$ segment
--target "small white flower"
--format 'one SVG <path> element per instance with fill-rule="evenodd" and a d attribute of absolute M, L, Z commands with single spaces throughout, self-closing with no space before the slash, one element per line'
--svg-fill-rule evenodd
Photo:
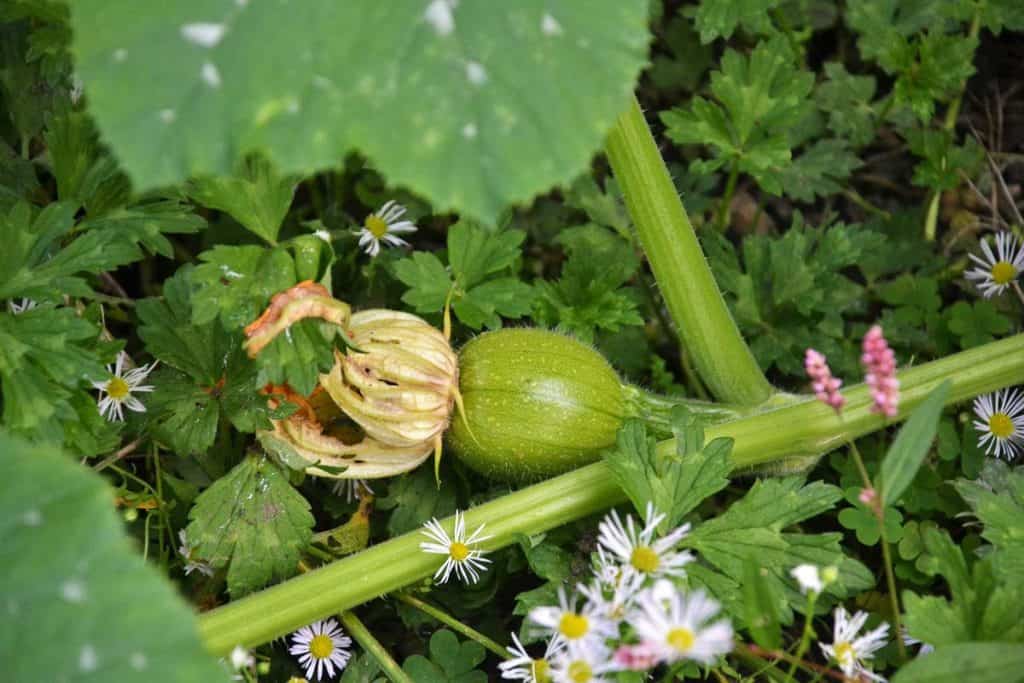
<path fill-rule="evenodd" d="M 987 454 L 1012 460 L 1024 449 L 1024 393 L 1017 389 L 1004 389 L 994 393 L 981 396 L 975 399 L 973 405 L 975 414 L 979 419 L 974 421 L 974 427 L 979 433 L 978 447 L 985 449 Z"/>
<path fill-rule="evenodd" d="M 188 541 L 185 529 L 179 529 L 178 536 L 181 543 L 177 551 L 185 561 L 184 571 L 187 576 L 194 571 L 198 571 L 202 574 L 208 577 L 213 576 L 215 570 L 207 563 L 194 557 L 193 552 L 194 546 Z"/>
<path fill-rule="evenodd" d="M 336 495 L 344 494 L 347 502 L 359 499 L 366 494 L 374 494 L 373 490 L 365 479 L 336 479 L 331 491 Z"/>
<path fill-rule="evenodd" d="M 313 234 L 316 237 L 329 244 L 333 241 L 330 232 L 325 229 L 319 229 L 313 232 Z"/>
<path fill-rule="evenodd" d="M 407 242 L 396 234 L 411 233 L 417 231 L 417 226 L 410 220 L 398 220 L 406 213 L 406 208 L 393 200 L 388 200 L 381 208 L 367 216 L 364 222 L 364 227 L 359 230 L 359 246 L 364 247 L 367 254 L 372 257 L 376 256 L 380 250 L 382 241 L 391 246 L 408 246 Z"/>
<path fill-rule="evenodd" d="M 599 614 L 612 621 L 621 621 L 632 606 L 635 599 L 646 580 L 646 575 L 640 572 L 623 572 L 615 583 L 607 584 L 599 579 L 595 580 L 590 586 L 582 585 L 577 588 Z"/>
<path fill-rule="evenodd" d="M 970 253 L 970 258 L 978 267 L 966 272 L 964 277 L 975 282 L 975 286 L 980 290 L 986 299 L 1003 293 L 1024 270 L 1024 248 L 1010 232 L 1000 232 L 995 236 L 996 250 L 994 254 L 987 241 L 982 240 L 980 244 L 983 254 L 983 258 Z"/>
<path fill-rule="evenodd" d="M 10 312 L 15 315 L 19 315 L 25 312 L 36 308 L 37 302 L 31 299 L 23 298 L 18 302 L 12 301 L 8 301 L 7 306 Z"/>
<path fill-rule="evenodd" d="M 823 591 L 824 585 L 818 567 L 810 564 L 803 564 L 794 568 L 790 573 L 797 582 L 802 593 L 807 594 L 811 592 L 819 594 Z"/>
<path fill-rule="evenodd" d="M 728 653 L 733 648 L 733 630 L 727 618 L 708 623 L 720 612 L 720 605 L 699 590 L 684 595 L 668 580 L 660 580 L 650 589 L 642 593 L 637 599 L 637 608 L 628 619 L 640 640 L 659 648 L 664 661 L 674 662 L 686 659 L 710 665 L 721 655 Z"/>
<path fill-rule="evenodd" d="M 459 579 L 466 583 L 476 583 L 480 579 L 479 572 L 486 571 L 490 559 L 483 557 L 485 552 L 472 546 L 492 537 L 481 535 L 485 525 L 480 526 L 467 538 L 463 513 L 456 510 L 454 532 L 451 538 L 435 518 L 425 523 L 422 533 L 431 538 L 434 542 L 421 542 L 420 547 L 424 552 L 448 556 L 433 578 L 443 584 L 448 581 L 453 571 Z"/>
<path fill-rule="evenodd" d="M 255 660 L 252 654 L 246 649 L 240 645 L 236 645 L 230 653 L 230 663 L 233 670 L 237 671 L 242 669 L 251 667 L 255 664 Z"/>
<path fill-rule="evenodd" d="M 102 382 L 93 382 L 92 387 L 100 391 L 98 405 L 99 413 L 110 421 L 124 421 L 123 406 L 135 412 L 145 412 L 146 408 L 137 398 L 131 395 L 135 392 L 153 392 L 154 386 L 141 384 L 157 365 L 159 361 L 132 369 L 125 372 L 124 367 L 125 363 L 130 357 L 123 351 L 118 354 L 114 368 L 108 365 L 107 370 L 113 375 L 109 380 Z"/>
<path fill-rule="evenodd" d="M 325 671 L 327 679 L 332 679 L 345 668 L 352 653 L 348 650 L 352 642 L 344 633 L 334 618 L 322 620 L 301 628 L 291 635 L 293 643 L 288 652 L 298 658 L 300 666 L 305 667 L 305 678 L 310 679 L 315 678 L 322 681 Z"/>
<path fill-rule="evenodd" d="M 544 655 L 539 659 L 534 659 L 528 654 L 516 635 L 512 633 L 511 635 L 514 645 L 505 647 L 512 657 L 499 664 L 502 678 L 508 680 L 518 680 L 527 683 L 547 683 L 551 680 L 549 673 L 553 657 L 562 651 L 566 644 L 559 638 L 552 638 L 548 640 Z"/>
<path fill-rule="evenodd" d="M 615 635 L 617 631 L 614 623 L 599 613 L 600 605 L 587 604 L 579 611 L 576 607 L 577 599 L 575 595 L 571 600 L 567 597 L 564 588 L 560 586 L 558 596 L 560 605 L 533 608 L 529 614 L 529 619 L 556 637 L 571 642 L 596 639 Z"/>
<path fill-rule="evenodd" d="M 571 641 L 564 651 L 555 656 L 551 669 L 551 680 L 557 683 L 607 683 L 613 679 L 603 676 L 618 669 L 607 647 L 598 640 Z"/>
<path fill-rule="evenodd" d="M 689 531 L 689 524 L 682 525 L 656 541 L 654 535 L 658 526 L 664 520 L 665 515 L 658 513 L 652 504 L 648 503 L 646 511 L 647 524 L 641 531 L 637 531 L 632 515 L 627 515 L 625 526 L 614 509 L 599 525 L 598 543 L 616 556 L 629 569 L 654 577 L 674 576 L 679 577 L 685 576 L 684 566 L 693 560 L 693 555 L 686 551 L 672 552 L 672 550 Z"/>
<path fill-rule="evenodd" d="M 876 651 L 886 645 L 889 627 L 886 622 L 862 636 L 857 637 L 868 617 L 867 612 L 859 611 L 851 617 L 842 606 L 835 608 L 834 617 L 833 644 L 818 643 L 826 657 L 837 662 L 844 674 L 851 678 L 863 676 L 880 681 L 885 679 L 865 669 L 863 660 L 871 659 Z"/>
<path fill-rule="evenodd" d="M 920 645 L 916 656 L 920 656 L 928 654 L 934 651 L 934 646 L 924 642 L 911 636 L 905 626 L 902 629 L 902 639 L 905 645 L 910 646 Z"/>

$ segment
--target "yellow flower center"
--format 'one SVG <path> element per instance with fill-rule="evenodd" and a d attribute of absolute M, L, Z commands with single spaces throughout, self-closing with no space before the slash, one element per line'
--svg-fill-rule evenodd
<path fill-rule="evenodd" d="M 852 661 L 854 658 L 855 653 L 852 645 L 848 642 L 843 641 L 836 644 L 834 648 L 836 661 L 842 664 Z"/>
<path fill-rule="evenodd" d="M 693 647 L 695 640 L 695 634 L 690 630 L 683 627 L 678 627 L 669 631 L 666 639 L 669 645 L 678 651 L 683 652 L 687 652 Z"/>
<path fill-rule="evenodd" d="M 458 562 L 464 561 L 469 556 L 470 551 L 467 545 L 461 542 L 455 541 L 450 544 L 449 553 L 452 559 Z"/>
<path fill-rule="evenodd" d="M 587 663 L 583 661 L 578 660 L 573 662 L 570 665 L 568 669 L 569 678 L 574 683 L 586 683 L 591 680 L 593 675 L 591 669 Z"/>
<path fill-rule="evenodd" d="M 375 214 L 370 214 L 365 220 L 365 226 L 375 238 L 379 239 L 387 233 L 388 226 L 385 220 Z"/>
<path fill-rule="evenodd" d="M 1008 284 L 1015 279 L 1018 273 L 1014 265 L 1006 261 L 999 261 L 992 266 L 991 271 L 991 276 L 994 282 L 998 285 L 1004 285 Z"/>
<path fill-rule="evenodd" d="M 638 546 L 633 551 L 630 560 L 632 566 L 639 571 L 647 573 L 655 572 L 658 569 L 660 562 L 658 555 L 651 547 L 645 546 Z"/>
<path fill-rule="evenodd" d="M 575 613 L 565 613 L 562 617 L 559 624 L 559 630 L 562 635 L 568 639 L 573 640 L 583 637 L 589 631 L 589 623 L 586 617 Z"/>
<path fill-rule="evenodd" d="M 548 662 L 544 659 L 539 659 L 532 662 L 532 672 L 534 680 L 538 683 L 550 683 L 551 679 L 549 673 L 549 667 Z"/>
<path fill-rule="evenodd" d="M 317 634 L 311 641 L 309 647 L 310 654 L 315 658 L 321 660 L 329 658 L 332 653 L 334 648 L 333 643 L 330 637 L 324 634 Z"/>
<path fill-rule="evenodd" d="M 121 377 L 113 377 L 107 384 L 106 391 L 110 397 L 116 400 L 122 400 L 130 394 L 130 387 Z"/>
<path fill-rule="evenodd" d="M 1014 433 L 1014 424 L 1010 417 L 1005 413 L 997 412 L 990 417 L 988 423 L 991 434 L 999 439 L 1007 439 Z"/>

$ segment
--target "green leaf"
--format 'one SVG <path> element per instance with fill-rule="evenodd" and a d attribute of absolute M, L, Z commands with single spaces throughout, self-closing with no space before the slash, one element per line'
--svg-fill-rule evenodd
<path fill-rule="evenodd" d="M 234 599 L 259 589 L 276 579 L 288 578 L 296 574 L 301 554 L 311 541 L 314 520 L 308 503 L 289 483 L 285 474 L 269 460 L 250 455 L 199 495 L 189 514 L 188 539 L 193 545 L 195 554 L 216 569 L 227 569 L 228 589 Z"/>
<path fill-rule="evenodd" d="M 820 84 L 815 91 L 815 98 L 818 105 L 823 111 L 828 113 L 828 128 L 836 135 L 847 140 L 854 147 L 860 147 L 867 144 L 875 137 L 876 127 L 876 116 L 872 103 L 876 90 L 876 82 L 874 76 L 850 74 L 841 62 L 828 62 L 823 67 L 828 80 Z"/>
<path fill-rule="evenodd" d="M 196 290 L 193 295 L 193 321 L 200 326 L 219 317 L 226 329 L 235 330 L 242 328 L 256 319 L 269 302 L 271 296 L 297 283 L 293 260 L 282 247 L 266 248 L 255 246 L 233 246 L 219 245 L 200 254 L 199 259 L 204 262 L 192 271 L 190 278 Z"/>
<path fill-rule="evenodd" d="M 374 658 L 366 652 L 353 657 L 346 667 L 340 679 L 340 683 L 386 683 L 387 679 L 379 676 L 380 670 L 379 666 Z"/>
<path fill-rule="evenodd" d="M 540 541 L 534 545 L 529 537 L 524 536 L 520 541 L 520 546 L 533 573 L 545 580 L 560 583 L 568 580 L 572 572 L 572 555 L 553 543 Z"/>
<path fill-rule="evenodd" d="M 788 196 L 799 201 L 812 202 L 817 197 L 823 197 L 842 191 L 841 183 L 847 179 L 852 172 L 863 164 L 848 148 L 847 144 L 841 140 L 830 139 L 816 141 L 802 154 L 794 159 L 791 164 L 782 169 L 781 176 L 783 192 Z"/>
<path fill-rule="evenodd" d="M 775 649 L 781 646 L 781 630 L 779 610 L 780 603 L 785 604 L 785 598 L 777 591 L 773 582 L 769 581 L 769 572 L 752 559 L 748 559 L 744 565 L 744 578 L 742 584 L 743 593 L 744 615 L 747 627 L 757 644 L 768 649 Z"/>
<path fill-rule="evenodd" d="M 1024 472 L 1017 470 L 1008 470 L 1002 463 L 989 463 L 990 468 L 1007 469 L 1004 481 L 993 486 L 986 482 L 979 482 L 961 479 L 955 482 L 956 489 L 970 506 L 973 512 L 985 526 L 982 536 L 997 549 L 991 556 L 995 571 L 1010 581 L 1017 581 L 1024 573 Z"/>
<path fill-rule="evenodd" d="M 300 394 L 309 395 L 318 384 L 320 374 L 328 372 L 335 364 L 333 340 L 339 331 L 337 327 L 314 319 L 305 319 L 291 325 L 286 334 L 277 335 L 260 353 L 254 361 L 259 369 L 259 385 L 272 384 L 288 384 Z"/>
<path fill-rule="evenodd" d="M 732 446 L 731 439 L 721 438 L 704 445 L 702 428 L 696 418 L 682 410 L 673 414 L 673 430 L 676 435 L 677 451 L 674 456 L 658 455 L 655 438 L 648 435 L 646 427 L 640 420 L 628 420 L 618 433 L 616 448 L 603 454 L 603 458 L 620 487 L 624 490 L 641 516 L 646 515 L 647 502 L 652 502 L 658 511 L 666 515 L 665 527 L 675 526 L 702 501 L 728 485 L 729 457 Z"/>
<path fill-rule="evenodd" d="M 485 673 L 474 670 L 485 658 L 486 654 L 483 647 L 474 641 L 459 642 L 456 636 L 448 630 L 439 630 L 433 634 L 429 642 L 430 660 L 420 655 L 414 655 L 406 659 L 402 668 L 416 683 L 486 683 L 488 679 Z"/>
<path fill-rule="evenodd" d="M 738 26 L 752 33 L 767 33 L 771 31 L 771 25 L 769 12 L 779 4 L 779 0 L 702 0 L 695 14 L 695 23 L 700 33 L 701 43 L 708 43 L 717 38 L 730 38 Z"/>
<path fill-rule="evenodd" d="M 341 4 L 292 6 L 258 3 L 214 9 L 199 0 L 147 7 L 141 14 L 136 3 L 88 0 L 71 6 L 76 68 L 88 90 L 91 109 L 102 132 L 140 190 L 178 183 L 194 175 L 228 175 L 239 157 L 259 148 L 286 174 L 304 174 L 338 165 L 346 152 L 357 147 L 394 183 L 424 194 L 440 210 L 455 208 L 491 223 L 506 204 L 526 200 L 581 173 L 631 95 L 635 80 L 647 57 L 647 1 L 628 0 L 595 8 L 585 0 L 566 1 L 553 8 L 538 0 L 505 6 L 404 1 L 373 6 Z"/>
<path fill-rule="evenodd" d="M 938 428 L 939 420 L 952 384 L 947 380 L 930 392 L 928 396 L 914 411 L 899 432 L 889 449 L 881 465 L 879 480 L 877 484 L 880 502 L 883 506 L 895 504 L 913 480 L 925 457 L 930 450 Z"/>
<path fill-rule="evenodd" d="M 469 220 L 463 219 L 449 229 L 447 243 L 451 274 L 434 254 L 427 252 L 416 252 L 394 265 L 396 277 L 409 287 L 401 299 L 421 313 L 440 312 L 451 294 L 452 310 L 461 322 L 474 329 L 502 327 L 501 317 L 520 318 L 530 313 L 533 300 L 533 288 L 508 274 L 519 260 L 525 233 L 518 231 L 490 231 Z"/>
<path fill-rule="evenodd" d="M 227 177 L 205 177 L 193 179 L 188 185 L 187 190 L 191 198 L 206 207 L 226 212 L 248 229 L 272 245 L 276 242 L 283 220 L 289 209 L 297 182 L 294 178 L 280 175 L 269 161 L 258 155 L 251 155 L 241 164 L 236 175 Z"/>
<path fill-rule="evenodd" d="M 987 343 L 1008 332 L 1011 328 L 1010 320 L 1002 315 L 990 301 L 984 300 L 979 300 L 972 303 L 961 301 L 956 302 L 944 312 L 949 330 L 959 339 L 961 347 L 965 349 Z"/>
<path fill-rule="evenodd" d="M 907 132 L 907 141 L 911 151 L 923 159 L 915 166 L 913 180 L 914 184 L 938 191 L 952 190 L 961 184 L 961 172 L 970 176 L 976 172 L 984 158 L 984 152 L 980 145 L 971 137 L 967 138 L 963 146 L 954 145 L 952 135 L 948 130 L 912 129 Z"/>
<path fill-rule="evenodd" d="M 220 412 L 219 404 L 208 391 L 196 385 L 190 376 L 175 370 L 165 367 L 150 377 L 156 389 L 147 403 L 147 417 L 157 425 L 155 434 L 158 439 L 169 444 L 174 452 L 179 455 L 204 454 L 213 444 L 216 436 Z"/>
<path fill-rule="evenodd" d="M 146 564 L 123 533 L 122 524 L 111 503 L 114 494 L 97 475 L 50 448 L 29 445 L 0 432 L 0 475 L 6 486 L 0 505 L 3 522 L 0 538 L 4 552 L 4 579 L 0 587 L 0 600 L 6 607 L 9 626 L 0 635 L 0 655 L 8 681 L 73 680 L 86 682 L 127 683 L 144 679 L 155 683 L 229 681 L 228 673 L 207 653 L 198 636 L 194 613 L 153 567 Z M 59 634 L 60 647 L 42 634 Z"/>
<path fill-rule="evenodd" d="M 387 495 L 377 500 L 377 506 L 383 510 L 393 509 L 388 522 L 388 531 L 393 537 L 420 527 L 431 518 L 441 518 L 453 514 L 456 508 L 455 491 L 447 486 L 439 488 L 436 484 L 433 473 L 430 468 L 420 468 L 412 472 L 394 479 L 389 482 Z"/>
<path fill-rule="evenodd" d="M 892 683 L 960 683 L 968 680 L 972 683 L 1006 683 L 1024 680 L 1024 648 L 1018 643 L 989 643 L 968 642 L 942 646 L 929 654 L 915 659 L 902 668 L 892 679 Z"/>

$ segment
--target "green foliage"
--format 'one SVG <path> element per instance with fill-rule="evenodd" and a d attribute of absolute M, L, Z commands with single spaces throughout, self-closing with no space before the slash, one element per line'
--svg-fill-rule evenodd
<path fill-rule="evenodd" d="M 783 189 L 779 171 L 789 165 L 792 147 L 789 136 L 793 120 L 805 115 L 814 75 L 796 68 L 786 43 L 781 38 L 759 43 L 748 57 L 730 49 L 723 55 L 721 70 L 711 73 L 711 91 L 718 103 L 696 96 L 688 109 L 676 109 L 662 114 L 667 135 L 678 144 L 705 144 L 714 151 L 714 159 L 694 161 L 691 171 L 703 173 L 727 167 L 752 176 L 765 191 L 778 195 Z"/>
<path fill-rule="evenodd" d="M 948 395 L 951 383 L 947 380 L 934 389 L 922 403 L 914 411 L 899 432 L 882 462 L 879 480 L 876 483 L 881 506 L 897 502 L 913 480 L 935 439 L 940 417 Z"/>
<path fill-rule="evenodd" d="M 849 141 L 852 146 L 859 147 L 868 143 L 876 136 L 877 114 L 872 102 L 875 95 L 877 86 L 875 78 L 869 75 L 855 75 L 848 72 L 841 62 L 829 62 L 824 65 L 824 72 L 828 80 L 820 83 L 815 91 L 816 103 L 820 109 L 828 114 L 828 128 L 834 134 Z"/>
<path fill-rule="evenodd" d="M 956 489 L 969 505 L 974 514 L 985 527 L 981 536 L 995 548 L 991 556 L 994 572 L 1005 581 L 1018 583 L 1024 572 L 1024 472 L 1011 469 L 999 461 L 990 462 L 980 481 L 962 480 L 956 481 Z"/>
<path fill-rule="evenodd" d="M 284 218 L 288 211 L 297 182 L 295 178 L 281 176 L 269 161 L 260 156 L 251 156 L 244 160 L 235 176 L 198 178 L 191 181 L 187 189 L 190 196 L 201 205 L 226 212 L 248 229 L 271 244 L 275 244 Z"/>
<path fill-rule="evenodd" d="M 274 580 L 296 575 L 301 554 L 311 541 L 314 521 L 308 502 L 289 483 L 285 474 L 269 460 L 249 455 L 233 469 L 200 494 L 189 514 L 187 536 L 195 554 L 216 570 L 226 569 L 228 590 L 235 599 L 260 588 Z"/>
<path fill-rule="evenodd" d="M 520 255 L 520 247 L 525 235 L 518 231 L 489 231 L 470 221 L 464 220 L 449 228 L 447 240 L 449 267 L 445 267 L 433 253 L 415 251 L 410 257 L 396 263 L 394 267 L 396 276 L 409 288 L 401 299 L 420 313 L 441 312 L 450 295 L 452 309 L 459 320 L 472 329 L 501 327 L 501 317 L 519 318 L 529 313 L 533 294 L 530 287 L 511 274 Z"/>
<path fill-rule="evenodd" d="M 695 14 L 695 22 L 700 33 L 701 43 L 708 43 L 717 38 L 729 38 L 738 27 L 753 33 L 768 33 L 772 29 L 768 13 L 780 4 L 778 0 L 702 0 Z"/>
<path fill-rule="evenodd" d="M 851 314 L 863 309 L 863 287 L 848 275 L 850 267 L 860 267 L 882 244 L 882 236 L 861 226 L 838 224 L 817 228 L 806 225 L 798 213 L 791 227 L 780 237 L 754 235 L 745 239 L 739 256 L 731 243 L 710 232 L 704 234 L 704 246 L 716 277 L 762 368 L 774 367 L 791 376 L 803 377 L 803 351 L 810 346 L 827 355 L 834 373 L 841 376 L 858 373 L 858 353 L 845 328 L 841 313 Z"/>
<path fill-rule="evenodd" d="M 431 518 L 442 518 L 455 513 L 456 505 L 454 493 L 450 487 L 438 487 L 432 471 L 427 468 L 422 468 L 393 482 L 388 488 L 387 495 L 376 501 L 379 508 L 392 511 L 388 523 L 388 530 L 394 536 L 416 529 Z"/>
<path fill-rule="evenodd" d="M 951 190 L 961 183 L 961 173 L 972 175 L 978 168 L 984 156 L 984 152 L 973 138 L 968 138 L 962 147 L 955 145 L 951 134 L 944 130 L 926 130 L 911 129 L 907 135 L 908 144 L 911 150 L 922 159 L 915 168 L 913 182 L 917 185 L 930 188 L 936 191 Z"/>
<path fill-rule="evenodd" d="M 430 641 L 430 658 L 414 655 L 406 659 L 402 668 L 416 683 L 485 683 L 488 679 L 484 672 L 474 669 L 484 660 L 486 653 L 481 645 L 473 641 L 459 642 L 456 636 L 448 630 L 439 630 L 432 635 Z"/>
<path fill-rule="evenodd" d="M 558 282 L 540 281 L 536 284 L 537 298 L 534 304 L 534 319 L 540 324 L 565 330 L 584 341 L 593 341 L 596 330 L 616 332 L 627 326 L 642 325 L 644 321 L 638 310 L 637 293 L 624 285 L 637 273 L 640 263 L 631 244 L 606 229 L 593 224 L 563 230 L 555 240 L 569 253 Z"/>
<path fill-rule="evenodd" d="M 974 683 L 1004 683 L 1021 680 L 1021 671 L 1024 666 L 1024 649 L 1019 644 L 963 642 L 938 649 L 925 657 L 918 657 L 901 670 L 891 679 L 893 683 L 958 683 L 968 679 Z"/>
<path fill-rule="evenodd" d="M 306 173 L 334 166 L 348 149 L 362 149 L 394 181 L 424 194 L 440 209 L 456 208 L 491 223 L 506 204 L 523 201 L 580 173 L 627 101 L 635 78 L 647 57 L 647 2 L 634 0 L 608 5 L 597 11 L 586 0 L 575 0 L 550 11 L 542 1 L 514 7 L 474 6 L 440 7 L 427 14 L 423 3 L 402 3 L 369 9 L 361 5 L 292 7 L 254 3 L 212 14 L 197 2 L 148 7 L 142 15 L 134 3 L 73 3 L 71 15 L 78 71 L 88 85 L 91 111 L 137 186 L 144 189 L 180 182 L 193 175 L 231 173 L 239 156 L 264 149 L 283 173 Z M 423 144 L 411 145 L 394 131 L 418 131 Z M 392 36 L 388 41 L 366 41 L 366 36 Z M 200 30 L 207 22 L 216 28 L 203 37 Z M 565 83 L 573 83 L 572 97 L 564 97 Z M 601 69 L 590 68 L 599 53 Z"/>
<path fill-rule="evenodd" d="M 155 568 L 144 563 L 124 534 L 122 524 L 111 506 L 112 491 L 97 477 L 51 447 L 33 446 L 0 432 L 0 476 L 6 484 L 0 508 L 5 523 L 0 534 L 6 558 L 0 596 L 10 619 L 17 619 L 18 628 L 5 627 L 0 636 L 0 656 L 5 664 L 5 679 L 13 681 L 60 679 L 124 683 L 143 677 L 156 683 L 229 681 L 228 675 L 206 651 L 197 634 L 195 615 Z"/>

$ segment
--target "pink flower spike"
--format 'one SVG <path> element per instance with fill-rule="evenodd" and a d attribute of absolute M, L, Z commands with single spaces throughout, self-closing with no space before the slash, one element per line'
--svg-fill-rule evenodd
<path fill-rule="evenodd" d="M 863 338 L 861 362 L 865 370 L 865 382 L 870 386 L 873 402 L 872 411 L 891 418 L 896 417 L 898 413 L 899 391 L 899 382 L 895 376 L 896 366 L 894 353 L 889 346 L 879 325 L 873 325 Z"/>
<path fill-rule="evenodd" d="M 858 498 L 859 501 L 866 506 L 872 507 L 876 498 L 876 491 L 872 488 L 865 488 L 860 491 Z"/>
<path fill-rule="evenodd" d="M 838 415 L 845 403 L 845 398 L 838 392 L 843 382 L 832 376 L 831 371 L 827 363 L 825 356 L 813 349 L 807 348 L 805 355 L 805 369 L 810 380 L 815 394 L 818 399 L 835 410 Z"/>

